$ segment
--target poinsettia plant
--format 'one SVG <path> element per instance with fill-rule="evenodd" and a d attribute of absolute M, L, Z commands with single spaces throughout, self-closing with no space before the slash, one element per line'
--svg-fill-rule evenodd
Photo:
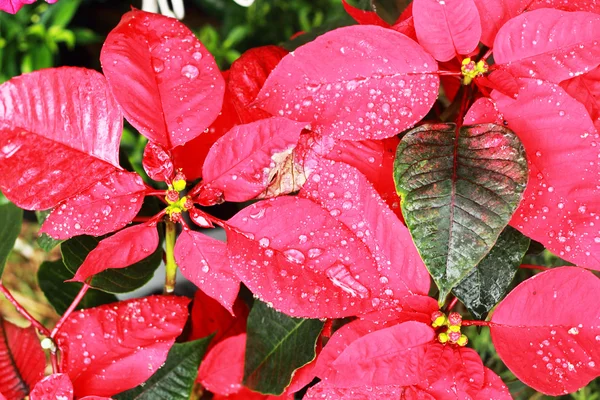
<path fill-rule="evenodd" d="M 18 235 L 22 209 L 40 212 L 44 247 L 61 246 L 62 260 L 43 263 L 38 275 L 40 285 L 61 317 L 52 329 L 33 318 L 2 284 L 0 289 L 32 325 L 25 329 L 2 320 L 0 393 L 7 399 L 189 398 L 192 393 L 211 392 L 215 399 L 306 399 L 511 399 L 507 386 L 468 345 L 467 326 L 488 328 L 499 357 L 520 381 L 545 394 L 558 395 L 575 392 L 600 375 L 600 256 L 600 111 L 600 7 L 593 1 L 415 0 L 392 21 L 382 19 L 376 11 L 342 3 L 358 24 L 329 31 L 290 52 L 273 45 L 248 50 L 226 71 L 220 71 L 211 55 L 186 27 L 174 19 L 133 9 L 107 37 L 101 52 L 102 73 L 75 67 L 40 70 L 0 85 L 0 189 L 11 202 L 1 206 L 0 266 Z M 532 240 L 576 266 L 558 267 L 535 275 L 509 290 Z M 143 178 L 118 153 L 124 118 L 148 140 L 143 156 Z M 111 294 L 129 292 L 146 283 L 162 260 L 166 268 L 164 294 L 121 301 Z M 177 269 L 199 289 L 188 312 L 189 298 L 174 295 Z M 225 202 L 239 203 L 239 212 L 228 220 L 217 218 L 210 207 Z M 215 237 L 218 230 L 226 232 L 226 242 Z"/>

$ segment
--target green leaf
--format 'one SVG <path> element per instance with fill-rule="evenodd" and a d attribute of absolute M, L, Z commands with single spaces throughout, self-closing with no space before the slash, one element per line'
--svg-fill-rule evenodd
<path fill-rule="evenodd" d="M 46 261 L 42 263 L 38 271 L 38 282 L 41 289 L 48 300 L 59 315 L 63 314 L 73 301 L 79 292 L 83 284 L 78 282 L 64 282 L 74 277 L 73 274 L 66 268 L 61 260 L 56 261 Z M 112 294 L 90 288 L 83 298 L 76 309 L 80 309 L 89 308 L 112 303 L 119 300 Z"/>
<path fill-rule="evenodd" d="M 13 248 L 16 240 L 20 232 L 22 223 L 23 210 L 11 203 L 0 204 L 0 276 L 1 278 L 9 254 Z"/>
<path fill-rule="evenodd" d="M 401 207 L 407 224 L 420 255 L 440 290 L 439 300 L 442 305 L 448 293 L 456 285 L 476 266 L 491 249 L 519 204 L 527 182 L 528 171 L 525 151 L 518 137 L 510 130 L 502 126 L 491 124 L 464 126 L 459 129 L 453 123 L 424 124 L 408 132 L 398 146 L 394 168 L 394 178 L 398 194 L 402 197 Z"/>
<path fill-rule="evenodd" d="M 189 400 L 201 361 L 212 338 L 212 335 L 205 338 L 190 342 L 178 344 L 174 344 L 169 353 L 165 364 L 144 384 L 112 397 L 116 400 L 153 400 L 158 399 L 181 400 Z"/>
<path fill-rule="evenodd" d="M 269 307 L 265 304 L 257 300 L 254 304 L 248 318 L 245 366 L 244 371 L 244 385 L 253 390 L 265 394 L 281 395 L 290 383 L 295 370 L 311 362 L 316 356 L 315 347 L 324 323 L 315 319 L 292 318 Z"/>
<path fill-rule="evenodd" d="M 402 13 L 408 6 L 411 2 L 411 0 L 371 0 L 371 8 L 385 21 L 392 25 L 396 22 Z"/>
<path fill-rule="evenodd" d="M 52 251 L 55 247 L 63 242 L 62 240 L 58 240 L 54 239 L 45 232 L 38 237 L 37 242 L 40 247 L 46 252 Z M 44 211 L 36 211 L 35 213 L 39 224 L 42 225 L 45 220 L 51 212 L 53 210 L 48 210 Z"/>
<path fill-rule="evenodd" d="M 146 284 L 152 277 L 155 271 L 161 263 L 163 250 L 161 244 L 153 254 L 141 261 L 128 267 L 120 269 L 108 269 L 94 276 L 91 285 L 95 288 L 112 293 L 124 293 L 132 291 Z M 106 236 L 98 238 L 89 236 L 79 236 L 65 241 L 61 246 L 63 261 L 66 266 L 74 275 L 87 256 L 98 244 Z"/>
<path fill-rule="evenodd" d="M 452 291 L 476 319 L 484 319 L 489 311 L 504 297 L 530 244 L 530 239 L 508 225 L 502 232 L 494 246 L 488 254 Z"/>

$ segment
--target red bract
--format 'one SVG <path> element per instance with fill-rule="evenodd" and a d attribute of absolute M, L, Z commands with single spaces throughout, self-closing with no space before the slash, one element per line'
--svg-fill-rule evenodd
<path fill-rule="evenodd" d="M 25 328 L 20 328 L 0 318 L 0 331 L 1 335 L 0 346 L 0 392 L 7 400 L 16 400 L 21 399 L 26 396 L 36 383 L 43 376 L 45 367 L 45 355 L 40 346 L 38 337 L 33 327 Z"/>
<path fill-rule="evenodd" d="M 47 376 L 37 383 L 35 387 L 30 394 L 30 400 L 73 400 L 73 386 L 68 375 L 59 373 Z M 97 396 L 86 396 L 78 398 L 81 400 L 111 400 L 110 398 Z"/>
<path fill-rule="evenodd" d="M 200 135 L 216 118 L 221 108 L 224 89 L 224 81 L 213 58 L 188 28 L 170 18 L 135 10 L 125 14 L 118 26 L 109 34 L 102 49 L 101 60 L 104 72 L 111 87 L 129 122 L 133 125 L 145 136 L 167 149 L 181 145 Z"/>
<path fill-rule="evenodd" d="M 491 320 L 492 339 L 500 357 L 520 380 L 539 391 L 551 395 L 560 395 L 573 392 L 584 386 L 593 379 L 600 376 L 600 306 L 598 302 L 598 294 L 600 290 L 600 279 L 584 269 L 564 267 L 542 273 L 522 283 L 499 304 Z"/>
<path fill-rule="evenodd" d="M 246 341 L 246 333 L 230 337 L 215 346 L 206 357 L 200 367 L 198 377 L 199 380 L 205 388 L 214 393 L 225 396 L 239 392 L 242 388 L 242 383 L 244 372 L 244 361 Z"/>
<path fill-rule="evenodd" d="M 190 299 L 171 296 L 152 296 L 88 309 L 73 313 L 55 338 L 62 354 L 61 362 L 62 370 L 68 374 L 73 384 L 75 396 L 88 395 L 109 396 L 134 387 L 147 380 L 164 362 L 169 350 L 181 332 L 188 316 L 187 307 Z"/>
<path fill-rule="evenodd" d="M 437 96 L 439 81 L 436 61 L 417 44 L 402 34 L 376 26 L 352 26 L 328 32 L 286 56 L 272 72 L 257 98 L 257 105 L 271 113 L 311 124 L 313 130 L 326 135 L 348 140 L 378 139 L 394 136 L 399 132 L 416 124 L 430 109 Z"/>
<path fill-rule="evenodd" d="M 217 301 L 205 294 L 201 289 L 195 292 L 191 315 L 191 327 L 190 340 L 204 338 L 212 334 L 216 335 L 212 339 L 209 348 L 219 342 L 229 337 L 237 335 L 246 331 L 246 322 L 248 315 L 248 307 L 241 301 L 237 301 L 233 307 L 233 314 L 220 305 Z"/>

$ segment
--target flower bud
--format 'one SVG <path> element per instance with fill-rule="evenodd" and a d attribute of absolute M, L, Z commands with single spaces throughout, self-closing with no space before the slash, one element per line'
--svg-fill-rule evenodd
<path fill-rule="evenodd" d="M 455 343 L 461 338 L 461 333 L 459 332 L 455 332 L 449 331 L 447 334 L 450 342 Z"/>
<path fill-rule="evenodd" d="M 177 191 L 173 190 L 168 190 L 166 196 L 166 201 L 170 204 L 172 204 L 178 201 L 179 199 L 179 194 Z"/>
<path fill-rule="evenodd" d="M 435 311 L 437 312 L 432 313 L 431 320 L 432 318 L 432 327 L 436 328 L 444 325 L 448 322 L 447 321 L 446 315 L 439 311 Z"/>
<path fill-rule="evenodd" d="M 456 325 L 460 326 L 462 322 L 462 318 L 460 314 L 456 312 L 453 312 L 449 314 L 448 319 L 450 325 Z"/>
<path fill-rule="evenodd" d="M 445 333 L 443 332 L 438 335 L 438 341 L 443 344 L 445 344 L 449 339 L 448 335 Z"/>
<path fill-rule="evenodd" d="M 461 328 L 460 325 L 449 325 L 448 330 L 450 332 L 460 332 Z"/>
<path fill-rule="evenodd" d="M 468 344 L 468 339 L 466 335 L 462 334 L 464 335 L 459 336 L 461 337 L 455 342 L 460 346 L 466 346 L 467 342 Z"/>

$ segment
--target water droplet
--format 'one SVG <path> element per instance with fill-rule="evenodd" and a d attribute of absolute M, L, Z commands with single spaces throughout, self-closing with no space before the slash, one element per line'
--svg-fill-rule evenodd
<path fill-rule="evenodd" d="M 270 240 L 267 238 L 265 237 L 259 240 L 259 245 L 262 247 L 268 247 L 270 243 Z"/>
<path fill-rule="evenodd" d="M 157 74 L 162 72 L 164 69 L 164 63 L 161 59 L 157 58 L 152 58 L 152 60 L 151 62 L 154 70 Z"/>
<path fill-rule="evenodd" d="M 352 208 L 353 204 L 351 201 L 344 201 L 342 205 L 342 207 L 344 210 L 348 210 Z"/>
<path fill-rule="evenodd" d="M 323 250 L 319 248 L 312 248 L 308 250 L 308 257 L 312 259 L 317 258 L 323 253 Z"/>
<path fill-rule="evenodd" d="M 196 61 L 200 61 L 202 58 L 202 53 L 200 52 L 194 52 L 192 56 Z"/>
<path fill-rule="evenodd" d="M 85 358 L 84 358 L 83 362 L 85 362 L 83 363 L 87 365 L 91 364 L 91 359 L 87 357 Z"/>
<path fill-rule="evenodd" d="M 74 228 L 78 230 L 81 229 L 81 225 L 78 223 L 77 222 L 74 226 Z"/>
<path fill-rule="evenodd" d="M 202 272 L 207 273 L 208 273 L 210 269 L 208 265 L 204 265 L 202 268 Z"/>
<path fill-rule="evenodd" d="M 353 297 L 359 296 L 361 298 L 368 298 L 370 294 L 369 290 L 354 278 L 346 266 L 341 263 L 337 263 L 326 270 L 327 277 L 331 280 L 333 284 L 349 294 Z"/>
<path fill-rule="evenodd" d="M 569 334 L 574 335 L 578 335 L 579 333 L 579 329 L 577 327 L 573 327 L 568 330 L 568 331 Z"/>
<path fill-rule="evenodd" d="M 283 252 L 286 257 L 289 261 L 301 264 L 305 261 L 305 255 L 300 251 L 296 249 L 288 249 Z"/>
<path fill-rule="evenodd" d="M 198 68 L 190 64 L 184 66 L 181 70 L 181 74 L 189 79 L 193 79 L 196 78 L 199 74 L 199 72 Z"/>
<path fill-rule="evenodd" d="M 103 207 L 102 210 L 101 209 L 103 215 L 107 216 L 111 213 L 112 209 L 111 206 L 107 205 Z"/>

